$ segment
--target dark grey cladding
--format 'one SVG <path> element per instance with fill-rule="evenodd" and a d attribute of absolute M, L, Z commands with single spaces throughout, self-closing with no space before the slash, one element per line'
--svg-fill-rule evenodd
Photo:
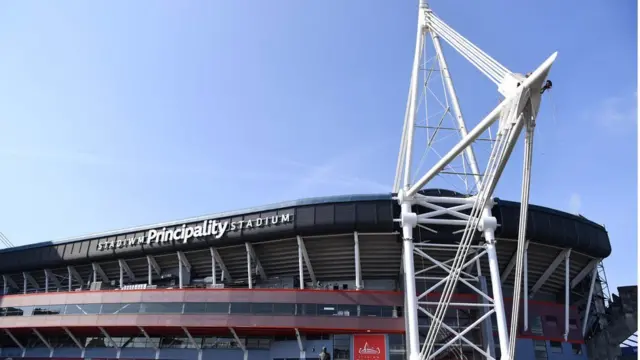
<path fill-rule="evenodd" d="M 327 197 L 301 200 L 174 222 L 87 236 L 56 243 L 48 242 L 17 247 L 0 251 L 0 273 L 62 267 L 67 264 L 123 258 L 139 257 L 145 254 L 157 254 L 183 250 L 194 250 L 208 247 L 238 244 L 245 242 L 265 241 L 302 236 L 342 234 L 355 231 L 375 233 L 399 231 L 399 225 L 392 220 L 399 216 L 399 207 L 389 194 Z M 530 210 L 527 238 L 535 242 L 562 247 L 569 247 L 586 255 L 605 258 L 612 252 L 608 236 L 603 227 L 581 217 L 542 207 L 531 205 Z M 519 203 L 499 200 L 493 210 L 500 226 L 497 231 L 497 237 L 516 239 L 519 214 Z M 454 228 L 444 226 L 432 227 L 438 230 L 438 235 L 420 228 L 415 232 L 416 240 L 452 243 L 458 239 L 450 234 Z M 149 230 L 177 233 L 184 235 L 186 228 L 192 227 L 195 234 L 197 225 L 201 227 L 201 236 L 192 237 L 185 241 L 179 238 L 166 241 L 149 241 Z M 433 196 L 463 196 L 452 192 L 440 190 L 426 190 L 426 194 Z M 227 224 L 227 228 L 222 235 L 212 229 Z M 290 216 L 288 221 L 276 222 L 269 220 L 285 216 Z M 215 220 L 216 225 L 206 231 L 209 220 Z"/>

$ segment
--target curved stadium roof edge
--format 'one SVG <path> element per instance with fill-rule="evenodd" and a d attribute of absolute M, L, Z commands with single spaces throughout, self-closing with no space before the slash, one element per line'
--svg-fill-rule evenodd
<path fill-rule="evenodd" d="M 225 218 L 260 212 L 272 211 L 282 209 L 327 204 L 375 201 L 392 201 L 394 194 L 390 193 L 383 194 L 360 194 L 317 197 L 288 201 L 224 212 L 159 223 L 145 225 L 77 236 L 56 241 L 49 241 L 30 244 L 0 250 L 0 253 L 5 253 L 50 246 L 70 243 L 140 231 L 145 231 L 150 229 L 218 218 Z M 550 229 L 556 226 L 559 232 L 561 226 L 563 233 L 567 232 L 568 225 L 562 222 L 567 221 L 574 224 L 581 223 L 604 235 L 604 240 L 599 236 L 598 244 L 594 244 L 598 250 L 593 253 L 589 251 L 589 255 L 597 257 L 607 257 L 612 250 L 604 227 L 584 217 L 537 205 L 529 205 L 529 222 L 533 221 L 531 213 L 545 214 L 561 222 L 554 224 L 549 224 Z M 494 207 L 494 214 L 498 219 L 503 233 L 507 227 L 510 235 L 515 230 L 517 235 L 517 218 L 519 214 L 520 203 L 496 198 L 496 203 Z M 566 244 L 543 243 L 549 245 L 565 247 L 572 247 L 570 243 L 578 243 L 567 238 Z M 439 190 L 427 190 L 431 195 L 439 196 L 430 192 L 443 193 Z M 462 196 L 447 191 L 449 196 Z M 566 238 L 573 237 L 567 234 Z"/>

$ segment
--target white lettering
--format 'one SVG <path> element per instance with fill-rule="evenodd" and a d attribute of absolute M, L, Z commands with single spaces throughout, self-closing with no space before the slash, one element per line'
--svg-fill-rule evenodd
<path fill-rule="evenodd" d="M 238 231 L 247 229 L 258 228 L 280 225 L 291 222 L 293 214 L 283 214 L 281 215 L 275 215 L 246 220 L 230 221 L 206 220 L 199 224 L 195 225 L 190 225 L 184 224 L 179 227 L 172 229 L 163 228 L 159 230 L 155 229 L 148 230 L 146 236 L 133 237 L 111 241 L 105 241 L 97 244 L 97 250 L 100 251 L 116 248 L 130 247 L 138 245 L 163 244 L 170 242 L 182 240 L 183 245 L 188 243 L 189 239 L 196 239 L 208 236 L 218 239 L 222 238 L 225 234 L 231 231 Z"/>

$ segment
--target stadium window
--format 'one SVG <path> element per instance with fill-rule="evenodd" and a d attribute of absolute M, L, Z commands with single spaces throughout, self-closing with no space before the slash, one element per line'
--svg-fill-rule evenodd
<path fill-rule="evenodd" d="M 549 315 L 545 317 L 545 322 L 547 325 L 556 327 L 557 325 L 557 319 L 555 316 L 551 316 Z"/>
<path fill-rule="evenodd" d="M 202 313 L 206 313 L 207 311 L 207 303 L 194 303 L 188 302 L 184 304 L 184 313 L 187 314 Z"/>
<path fill-rule="evenodd" d="M 358 315 L 357 310 L 357 305 L 338 305 L 337 308 L 337 315 L 340 316 L 356 316 Z"/>
<path fill-rule="evenodd" d="M 271 342 L 271 338 L 257 337 L 248 337 L 246 340 L 246 347 L 250 349 L 266 349 L 266 350 L 270 349 Z"/>
<path fill-rule="evenodd" d="M 557 341 L 550 341 L 550 346 L 552 354 L 553 353 L 561 353 L 563 352 L 562 347 L 562 343 Z"/>
<path fill-rule="evenodd" d="M 360 305 L 360 316 L 372 316 L 376 317 L 381 316 L 381 307 L 377 306 L 367 305 Z"/>
<path fill-rule="evenodd" d="M 90 315 L 99 314 L 102 306 L 101 304 L 74 304 L 76 305 L 68 304 L 65 310 L 65 314 L 70 315 Z"/>
<path fill-rule="evenodd" d="M 289 303 L 275 303 L 274 306 L 273 313 L 279 315 L 294 315 L 295 313 L 295 304 Z"/>
<path fill-rule="evenodd" d="M 318 314 L 317 309 L 318 306 L 315 304 L 299 304 L 298 307 L 298 314 L 301 315 L 310 316 L 314 316 Z M 301 307 L 301 312 L 300 310 Z"/>
<path fill-rule="evenodd" d="M 317 309 L 318 315 L 323 316 L 331 316 L 336 314 L 337 313 L 336 309 L 336 305 L 332 305 L 318 304 Z"/>
<path fill-rule="evenodd" d="M 269 303 L 254 303 L 250 304 L 251 308 L 251 314 L 272 314 L 273 312 L 273 304 Z"/>
<path fill-rule="evenodd" d="M 86 338 L 85 347 L 88 348 L 103 348 L 107 347 L 107 344 L 104 336 L 97 336 L 95 337 L 88 337 Z"/>
<path fill-rule="evenodd" d="M 548 355 L 545 341 L 535 340 L 534 341 L 534 356 L 536 360 L 544 360 L 548 359 Z"/>
<path fill-rule="evenodd" d="M 329 334 L 321 333 L 310 333 L 305 335 L 306 339 L 306 340 L 310 341 L 323 340 L 330 340 L 331 338 Z"/>
<path fill-rule="evenodd" d="M 381 316 L 384 317 L 393 317 L 393 307 L 391 306 L 382 306 L 381 309 Z"/>
<path fill-rule="evenodd" d="M 123 303 L 119 304 L 103 304 L 101 310 L 101 314 L 135 314 L 139 313 L 140 309 L 140 303 Z"/>
<path fill-rule="evenodd" d="M 210 303 L 206 303 L 206 312 L 208 313 L 225 314 L 229 314 L 230 312 L 230 303 L 222 302 L 218 303 L 214 302 Z"/>
<path fill-rule="evenodd" d="M 231 303 L 230 312 L 232 314 L 250 314 L 251 310 L 251 308 L 250 303 Z"/>
<path fill-rule="evenodd" d="M 155 314 L 181 314 L 183 310 L 183 303 L 142 303 L 140 309 L 140 313 Z"/>
<path fill-rule="evenodd" d="M 582 345 L 580 344 L 573 343 L 571 344 L 572 352 L 573 354 L 577 355 L 581 355 L 582 353 Z"/>
<path fill-rule="evenodd" d="M 532 334 L 541 336 L 544 335 L 541 316 L 537 315 L 532 318 L 532 322 L 531 325 L 530 330 Z"/>
<path fill-rule="evenodd" d="M 577 330 L 578 328 L 577 324 L 577 320 L 575 319 L 570 319 L 569 322 L 569 328 L 573 330 Z"/>
<path fill-rule="evenodd" d="M 333 335 L 333 343 L 334 357 L 333 355 L 334 360 L 350 360 L 350 349 L 351 339 L 350 335 Z"/>
<path fill-rule="evenodd" d="M 64 305 L 49 305 L 45 306 L 41 306 L 35 307 L 33 311 L 33 315 L 55 315 L 64 314 Z"/>
<path fill-rule="evenodd" d="M 4 308 L 4 312 L 5 316 L 30 316 L 33 314 L 34 308 L 30 306 L 25 306 L 27 307 L 12 307 Z"/>

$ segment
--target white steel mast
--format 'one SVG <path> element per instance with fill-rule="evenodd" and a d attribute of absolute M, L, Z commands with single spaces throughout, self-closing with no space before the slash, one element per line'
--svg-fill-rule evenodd
<path fill-rule="evenodd" d="M 493 193 L 517 141 L 525 129 L 525 144 L 521 207 L 512 320 L 518 318 L 522 277 L 534 129 L 542 93 L 552 85 L 547 76 L 558 53 L 553 54 L 536 69 L 526 75 L 511 72 L 437 17 L 425 1 L 420 0 L 415 51 L 402 136 L 393 190 L 401 207 L 400 223 L 402 227 L 407 351 L 409 360 L 435 359 L 446 351 L 454 351 L 458 357 L 465 358 L 463 348 L 472 349 L 489 359 L 497 357 L 492 349 L 484 348 L 467 337 L 471 330 L 495 314 L 501 359 L 513 359 L 518 320 L 512 321 L 508 332 L 496 249 L 495 231 L 498 224 L 492 214 Z M 468 131 L 441 44 L 441 39 L 496 85 L 502 102 Z M 461 283 L 483 299 L 479 319 L 465 328 L 453 328 L 443 321 L 448 312 L 458 307 L 471 307 L 479 304 L 458 303 L 452 296 Z M 427 185 L 431 186 L 447 176 L 462 181 L 464 196 L 432 196 L 420 191 Z M 442 244 L 417 237 L 416 227 L 429 234 L 438 234 L 433 225 L 454 228 L 447 234 L 460 237 L 456 244 Z M 487 261 L 490 274 L 491 292 L 482 286 L 481 261 Z M 430 86 L 439 75 L 444 100 L 440 100 Z M 489 145 L 482 168 L 477 148 L 482 141 Z M 418 318 L 419 313 L 429 318 L 429 325 L 421 333 Z M 448 260 L 438 260 L 433 254 L 438 251 L 451 254 Z M 415 170 L 416 164 L 422 166 L 426 156 L 430 166 L 424 171 Z M 425 155 L 418 163 L 414 149 L 425 151 Z M 427 105 L 434 96 L 440 112 Z M 419 135 L 423 136 L 427 146 L 417 147 Z M 440 292 L 437 301 L 430 301 L 436 291 Z M 429 276 L 436 268 L 442 276 Z M 419 293 L 417 281 L 427 289 Z M 420 268 L 424 262 L 432 263 L 432 267 Z M 429 42 L 434 55 L 428 54 Z M 413 178 L 412 171 L 423 176 Z"/>

